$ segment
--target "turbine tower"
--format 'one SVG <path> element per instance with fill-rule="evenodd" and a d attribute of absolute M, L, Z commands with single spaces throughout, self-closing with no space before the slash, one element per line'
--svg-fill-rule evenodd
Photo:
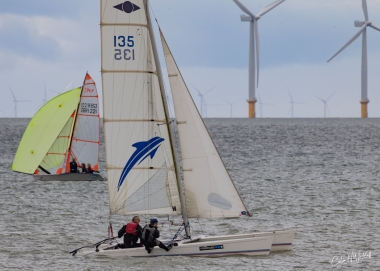
<path fill-rule="evenodd" d="M 193 84 L 193 86 L 198 93 L 198 96 L 200 96 L 200 101 L 201 99 L 200 106 L 200 114 L 203 119 L 203 108 L 206 107 L 206 112 L 207 110 L 207 105 L 204 99 L 204 96 L 217 87 L 214 87 L 210 89 L 204 93 L 201 93 Z"/>
<path fill-rule="evenodd" d="M 246 21 L 250 22 L 250 33 L 249 56 L 249 96 L 247 101 L 249 105 L 248 112 L 249 118 L 256 118 L 255 105 L 257 101 L 255 94 L 256 84 L 256 67 L 257 69 L 257 85 L 258 87 L 259 77 L 260 51 L 259 39 L 258 26 L 258 20 L 265 14 L 274 8 L 286 0 L 278 0 L 267 6 L 261 11 L 256 15 L 251 12 L 238 0 L 233 0 L 242 11 L 248 15 L 241 15 L 241 21 L 245 22 Z M 255 61 L 255 51 L 256 53 L 256 64 Z"/>
<path fill-rule="evenodd" d="M 334 55 L 328 60 L 328 62 L 331 60 L 341 52 L 347 47 L 362 34 L 362 57 L 361 80 L 361 118 L 368 118 L 368 111 L 367 106 L 369 102 L 368 95 L 368 76 L 367 72 L 368 68 L 367 57 L 367 33 L 366 31 L 368 26 L 380 31 L 380 28 L 374 25 L 369 20 L 368 12 L 366 0 L 362 0 L 362 6 L 364 14 L 365 21 L 355 21 L 354 23 L 355 27 L 360 27 L 360 29 L 341 49 Z"/>
<path fill-rule="evenodd" d="M 324 118 L 326 118 L 326 114 L 327 110 L 329 112 L 328 106 L 327 103 L 330 98 L 336 93 L 336 91 L 332 94 L 325 100 L 317 96 L 314 96 L 323 102 L 324 104 Z"/>
<path fill-rule="evenodd" d="M 233 105 L 238 101 L 232 102 L 232 103 L 222 98 L 220 99 L 222 99 L 227 103 L 230 105 L 230 118 L 232 118 L 233 114 L 232 115 Z"/>
<path fill-rule="evenodd" d="M 264 105 L 275 106 L 272 104 L 262 103 L 262 100 L 260 95 L 258 92 L 258 103 L 260 107 L 259 106 L 260 114 L 260 118 L 262 118 L 262 109 Z"/>
<path fill-rule="evenodd" d="M 291 94 L 289 90 L 288 91 L 290 97 L 290 101 L 291 107 L 289 112 L 291 112 L 291 118 L 295 117 L 294 116 L 294 104 L 303 104 L 305 103 L 295 102 L 294 101 Z"/>
<path fill-rule="evenodd" d="M 22 102 L 26 102 L 31 100 L 17 100 L 11 88 L 9 87 L 10 90 L 14 99 L 13 102 L 14 102 L 14 106 L 15 118 L 17 118 L 17 103 Z"/>

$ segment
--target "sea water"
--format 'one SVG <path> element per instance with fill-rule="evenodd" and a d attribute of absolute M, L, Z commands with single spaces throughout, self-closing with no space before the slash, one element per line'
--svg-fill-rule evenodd
<path fill-rule="evenodd" d="M 233 256 L 217 258 L 205 257 L 114 258 L 92 256 L 72 257 L 68 252 L 81 246 L 94 243 L 107 237 L 108 218 L 108 195 L 106 182 L 51 182 L 35 181 L 31 176 L 12 172 L 11 167 L 14 156 L 29 119 L 0 119 L 0 243 L 0 270 L 380 270 L 380 202 L 379 198 L 380 152 L 380 120 L 373 119 L 206 119 L 205 123 L 227 168 L 251 214 L 251 218 L 191 220 L 193 235 L 235 234 L 262 231 L 289 229 L 298 230 L 291 250 L 258 257 L 246 256 Z M 177 231 L 177 227 L 169 226 L 168 216 L 158 217 L 162 236 L 170 238 Z M 131 217 L 112 217 L 113 227 L 115 233 Z M 104 146 L 102 144 L 100 162 L 101 173 L 105 176 Z M 142 216 L 142 223 L 148 220 L 147 216 Z M 179 218 L 169 217 L 177 222 Z"/>

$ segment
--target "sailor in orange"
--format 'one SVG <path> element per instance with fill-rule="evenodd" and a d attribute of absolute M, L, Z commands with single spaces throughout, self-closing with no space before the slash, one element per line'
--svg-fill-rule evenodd
<path fill-rule="evenodd" d="M 118 233 L 118 238 L 121 238 L 124 234 L 124 248 L 142 247 L 141 246 L 141 244 L 137 242 L 140 237 L 140 243 L 141 241 L 142 227 L 139 225 L 140 219 L 138 216 L 134 216 L 131 222 L 128 223 L 121 228 Z"/>

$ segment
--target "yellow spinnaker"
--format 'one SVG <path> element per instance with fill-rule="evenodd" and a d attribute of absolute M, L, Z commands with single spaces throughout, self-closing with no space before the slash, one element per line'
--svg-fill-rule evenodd
<path fill-rule="evenodd" d="M 81 89 L 80 87 L 66 92 L 54 98 L 46 103 L 33 117 L 25 131 L 15 156 L 12 166 L 12 170 L 29 174 L 33 174 L 38 167 L 48 151 L 53 144 L 71 116 L 73 112 L 77 109 L 81 93 Z"/>

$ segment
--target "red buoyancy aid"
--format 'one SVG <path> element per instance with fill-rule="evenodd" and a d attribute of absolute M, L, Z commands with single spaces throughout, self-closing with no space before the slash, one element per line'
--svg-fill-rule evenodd
<path fill-rule="evenodd" d="M 137 223 L 131 222 L 127 224 L 126 227 L 126 234 L 130 234 L 136 236 L 138 236 L 137 230 L 136 230 L 138 225 Z"/>

